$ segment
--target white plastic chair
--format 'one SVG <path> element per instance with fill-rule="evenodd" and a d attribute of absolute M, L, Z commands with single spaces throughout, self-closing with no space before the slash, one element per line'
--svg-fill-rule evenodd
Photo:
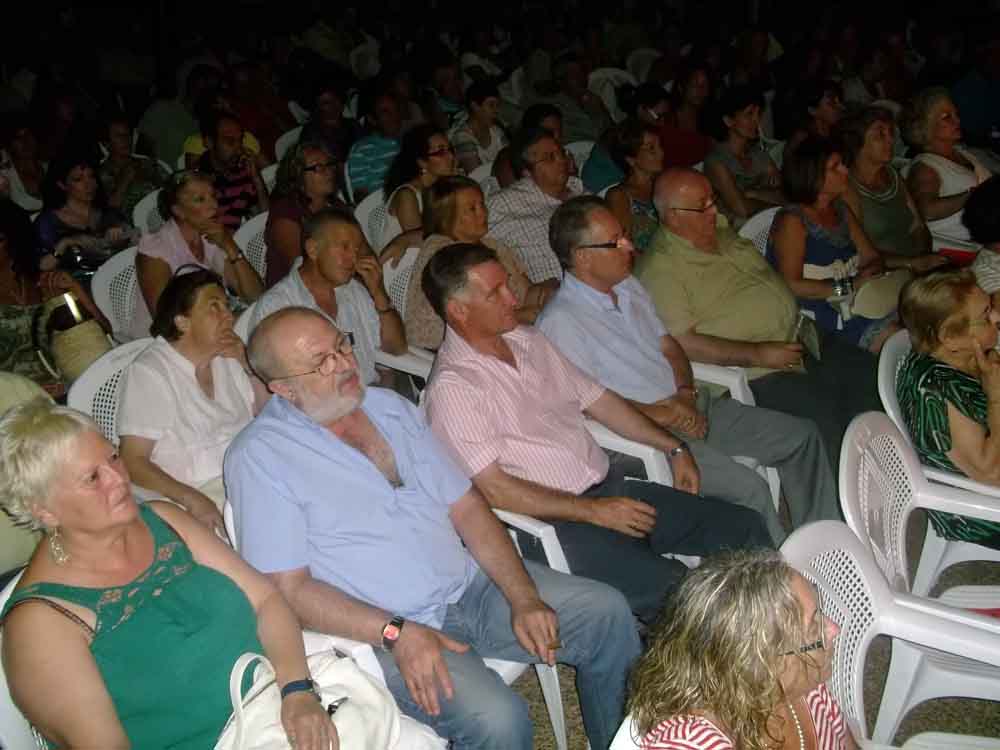
<path fill-rule="evenodd" d="M 304 125 L 309 120 L 310 116 L 309 111 L 302 107 L 297 101 L 289 100 L 288 105 L 288 109 L 294 120 L 300 125 Z"/>
<path fill-rule="evenodd" d="M 410 283 L 414 263 L 420 251 L 420 247 L 412 247 L 407 249 L 394 269 L 390 263 L 383 265 L 383 284 L 394 308 L 402 318 L 404 314 L 408 288 Z M 376 352 L 376 363 L 426 380 L 429 376 L 434 359 L 434 352 L 411 345 L 405 355 L 394 355 L 381 351 Z"/>
<path fill-rule="evenodd" d="M 565 151 L 572 157 L 577 168 L 578 173 L 582 172 L 583 167 L 590 155 L 595 145 L 594 141 L 585 141 L 576 141 L 565 145 Z"/>
<path fill-rule="evenodd" d="M 234 323 L 234 332 L 246 345 L 249 341 L 249 336 L 251 332 L 249 326 L 254 313 L 257 301 L 254 301 L 241 313 Z"/>
<path fill-rule="evenodd" d="M 276 160 L 280 162 L 284 155 L 291 146 L 298 142 L 302 131 L 302 126 L 298 126 L 284 133 L 276 139 L 274 148 Z"/>
<path fill-rule="evenodd" d="M 269 194 L 273 191 L 276 183 L 277 173 L 279 165 L 278 163 L 274 163 L 263 168 L 260 173 L 262 179 Z"/>
<path fill-rule="evenodd" d="M 630 53 L 626 61 L 626 67 L 629 73 L 639 82 L 643 82 L 647 79 L 648 73 L 653 64 L 662 54 L 659 50 L 652 48 L 639 48 Z"/>
<path fill-rule="evenodd" d="M 823 612 L 841 627 L 832 649 L 833 674 L 828 686 L 841 707 L 848 728 L 857 740 L 868 740 L 864 703 L 864 665 L 867 648 L 878 634 L 892 637 L 893 661 L 906 658 L 903 651 L 920 656 L 920 663 L 901 675 L 910 677 L 897 687 L 908 692 L 903 701 L 889 694 L 896 686 L 888 684 L 876 728 L 875 742 L 891 741 L 891 732 L 881 740 L 878 731 L 894 730 L 903 714 L 897 712 L 936 695 L 966 695 L 985 692 L 988 687 L 1000 692 L 1000 620 L 970 613 L 934 601 L 892 591 L 866 545 L 843 522 L 821 521 L 805 525 L 794 531 L 780 548 L 788 563 L 817 585 Z M 975 664 L 959 666 L 963 659 Z"/>
<path fill-rule="evenodd" d="M 152 338 L 143 338 L 119 346 L 104 354 L 92 364 L 72 385 L 67 396 L 67 404 L 73 408 L 90 415 L 97 423 L 105 437 L 114 445 L 118 445 L 117 421 L 123 373 L 130 363 L 152 343 Z"/>
<path fill-rule="evenodd" d="M 900 432 L 883 413 L 872 412 L 857 416 L 846 430 L 841 458 L 840 483 L 842 507 L 849 526 L 873 554 L 875 561 L 896 593 L 910 592 L 906 550 L 906 529 L 910 513 L 921 506 L 958 513 L 968 510 L 960 500 L 936 497 L 923 476 L 917 456 Z M 882 702 L 872 738 L 877 741 L 892 739 L 899 721 L 917 702 L 932 698 L 958 695 L 995 700 L 1000 699 L 1000 669 L 988 676 L 977 664 L 967 664 L 954 658 L 938 663 L 923 650 L 902 641 L 893 645 Z M 947 590 L 937 601 L 961 609 L 990 609 L 1000 607 L 1000 587 L 964 586 Z M 1000 522 L 1000 504 L 987 517 Z M 974 516 L 985 517 L 981 507 L 971 509 Z M 980 679 L 970 678 L 970 673 L 978 675 Z M 956 692 L 957 683 L 961 683 L 960 693 Z"/>
<path fill-rule="evenodd" d="M 7 750 L 36 750 L 45 746 L 41 741 L 37 739 L 30 724 L 14 703 L 10 695 L 6 677 L 0 664 L 0 748 Z M 23 574 L 23 569 L 5 586 L 0 594 L 0 611 L 5 606 Z M 2 644 L 3 632 L 0 628 L 0 644 Z"/>
<path fill-rule="evenodd" d="M 234 234 L 233 239 L 243 252 L 254 269 L 262 280 L 266 278 L 267 257 L 266 229 L 269 212 L 265 211 L 255 216 L 240 226 Z"/>
<path fill-rule="evenodd" d="M 761 211 L 748 218 L 739 231 L 739 236 L 751 240 L 762 256 L 766 254 L 768 240 L 772 223 L 780 207 L 773 207 Z"/>
<path fill-rule="evenodd" d="M 133 225 L 138 228 L 144 233 L 150 234 L 159 230 L 165 222 L 159 212 L 157 203 L 160 189 L 156 189 L 142 198 L 134 207 L 132 221 Z"/>
<path fill-rule="evenodd" d="M 176 165 L 176 171 L 182 171 L 187 169 L 187 153 L 181 153 L 177 160 Z"/>
<path fill-rule="evenodd" d="M 932 524 L 928 523 L 922 553 L 912 585 L 914 595 L 927 595 L 942 572 L 951 565 L 970 560 L 984 560 L 1000 562 L 1000 551 L 967 542 L 945 540 L 934 531 Z M 962 475 L 923 465 L 923 474 L 930 482 L 926 491 L 963 505 L 965 514 L 984 518 L 974 508 L 981 507 L 986 514 L 1000 507 L 1000 488 L 978 482 Z M 901 330 L 886 341 L 880 354 L 878 369 L 878 391 L 885 412 L 912 447 L 912 440 L 902 415 L 896 394 L 896 377 L 903 362 L 910 350 L 909 332 Z"/>
<path fill-rule="evenodd" d="M 550 568 L 569 574 L 569 569 L 553 528 L 550 524 L 519 514 L 505 511 L 495 511 L 502 522 L 511 527 L 510 534 L 517 548 L 516 529 L 539 539 L 547 556 Z M 559 750 L 568 750 L 564 710 L 557 669 L 546 664 L 534 664 L 540 683 L 556 741 Z M 384 685 L 384 674 L 370 645 L 344 638 L 304 631 L 308 655 L 310 643 L 332 638 L 337 647 L 353 656 L 359 665 Z M 484 663 L 498 674 L 507 685 L 513 684 L 530 665 L 524 663 L 494 659 L 484 659 Z M 232 506 L 227 499 L 222 510 L 226 531 L 234 548 L 238 551 L 238 538 Z"/>
<path fill-rule="evenodd" d="M 626 70 L 615 68 L 600 68 L 591 72 L 588 81 L 588 89 L 593 93 L 601 98 L 614 122 L 621 122 L 626 118 L 626 114 L 618 107 L 616 89 L 626 84 L 637 85 L 637 79 Z"/>
<path fill-rule="evenodd" d="M 498 181 L 492 174 L 492 170 L 494 162 L 490 161 L 475 168 L 468 176 L 479 184 L 485 200 L 500 191 L 500 186 Z"/>
<path fill-rule="evenodd" d="M 123 250 L 112 256 L 100 266 L 94 274 L 91 281 L 91 291 L 94 302 L 111 324 L 114 339 L 122 342 L 127 336 L 134 314 L 139 292 L 136 271 L 136 247 L 131 247 Z"/>
<path fill-rule="evenodd" d="M 508 79 L 499 85 L 499 90 L 501 97 L 515 105 L 520 106 L 524 101 L 526 72 L 523 67 L 519 67 L 513 71 Z"/>
<path fill-rule="evenodd" d="M 377 253 L 383 246 L 383 234 L 387 216 L 387 207 L 385 203 L 385 194 L 383 189 L 379 188 L 368 195 L 359 203 L 355 210 L 355 215 L 371 248 Z"/>
<path fill-rule="evenodd" d="M 377 76 L 381 68 L 379 43 L 369 36 L 365 42 L 352 49 L 349 55 L 349 65 L 356 78 L 360 81 L 365 81 Z"/>

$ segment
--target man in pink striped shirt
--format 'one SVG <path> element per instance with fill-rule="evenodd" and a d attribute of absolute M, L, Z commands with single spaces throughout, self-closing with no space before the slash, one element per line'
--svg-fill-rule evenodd
<path fill-rule="evenodd" d="M 686 445 L 612 392 L 598 384 L 562 356 L 539 331 L 518 325 L 513 312 L 517 301 L 507 286 L 507 274 L 491 250 L 479 245 L 457 244 L 436 253 L 423 272 L 422 286 L 431 304 L 448 324 L 426 394 L 427 415 L 432 427 L 493 506 L 553 522 L 573 573 L 612 584 L 624 593 L 634 611 L 645 623 L 653 620 L 664 599 L 686 570 L 683 565 L 661 554 L 708 555 L 720 549 L 770 545 L 770 538 L 757 512 L 716 499 L 698 497 L 700 473 Z M 630 477 L 644 477 L 641 461 L 619 455 L 607 456 L 584 426 L 584 414 L 626 438 L 657 448 L 668 455 L 676 489 Z M 527 545 L 525 556 L 538 558 L 540 551 Z"/>

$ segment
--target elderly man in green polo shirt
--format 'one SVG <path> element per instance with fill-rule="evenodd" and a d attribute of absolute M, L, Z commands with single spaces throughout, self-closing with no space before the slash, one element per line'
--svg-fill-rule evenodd
<path fill-rule="evenodd" d="M 635 275 L 649 292 L 661 318 L 692 361 L 745 367 L 758 405 L 814 420 L 820 428 L 835 472 L 839 464 L 840 445 L 848 422 L 858 413 L 880 409 L 876 386 L 876 360 L 873 356 L 821 332 L 816 333 L 817 352 L 810 352 L 799 340 L 802 329 L 817 331 L 809 320 L 802 321 L 794 295 L 780 274 L 771 267 L 750 241 L 740 237 L 717 210 L 711 185 L 705 176 L 690 169 L 671 169 L 661 175 L 655 184 L 654 200 L 661 223 L 646 252 L 636 262 Z"/>

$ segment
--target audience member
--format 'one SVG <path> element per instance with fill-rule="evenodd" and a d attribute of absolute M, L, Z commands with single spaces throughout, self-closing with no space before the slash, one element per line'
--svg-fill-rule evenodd
<path fill-rule="evenodd" d="M 300 137 L 300 142 L 320 142 L 339 164 L 345 163 L 350 149 L 359 136 L 357 125 L 354 120 L 344 117 L 344 103 L 342 83 L 333 75 L 322 75 L 313 85 L 309 95 L 308 107 L 310 114 L 309 121 L 303 126 Z"/>
<path fill-rule="evenodd" d="M 662 558 L 663 553 L 706 555 L 720 548 L 763 545 L 770 539 L 759 516 L 751 510 L 700 495 L 700 473 L 687 445 L 575 367 L 538 330 L 518 325 L 514 312 L 516 301 L 506 282 L 506 272 L 492 251 L 482 245 L 458 244 L 439 251 L 425 267 L 421 281 L 430 303 L 448 325 L 427 390 L 425 404 L 431 426 L 492 506 L 553 522 L 572 571 L 617 587 L 641 620 L 648 623 L 687 569 L 679 561 Z M 627 438 L 663 451 L 670 463 L 675 488 L 631 479 L 645 474 L 641 461 L 617 454 L 613 460 L 601 450 L 584 425 L 584 414 Z M 541 552 L 529 546 L 529 558 Z"/>
<path fill-rule="evenodd" d="M 199 126 L 194 112 L 195 104 L 219 88 L 221 80 L 219 71 L 212 66 L 199 64 L 192 68 L 187 77 L 183 92 L 176 98 L 159 98 L 149 105 L 139 123 L 138 130 L 150 140 L 153 146 L 153 156 L 173 167 L 177 164 L 184 151 L 184 143 L 188 137 L 199 132 Z"/>
<path fill-rule="evenodd" d="M 815 356 L 796 340 L 799 332 L 815 330 L 811 321 L 802 319 L 794 295 L 781 275 L 770 266 L 751 241 L 741 238 L 717 212 L 708 178 L 692 170 L 670 170 L 657 180 L 654 196 L 661 224 L 646 252 L 636 262 L 635 275 L 650 294 L 664 324 L 692 361 L 745 367 L 757 405 L 809 419 L 819 427 L 833 467 L 838 467 L 842 437 L 850 420 L 859 413 L 881 409 L 876 387 L 874 357 L 822 329 L 817 332 L 818 346 Z"/>
<path fill-rule="evenodd" d="M 888 61 L 886 53 L 879 45 L 872 43 L 865 48 L 859 60 L 860 64 L 855 75 L 844 77 L 843 82 L 843 95 L 845 103 L 858 107 L 866 107 L 878 100 L 885 100 L 888 96 L 883 81 L 887 73 Z"/>
<path fill-rule="evenodd" d="M 901 292 L 900 315 L 910 335 L 913 350 L 907 357 L 896 376 L 896 392 L 903 419 L 922 462 L 936 468 L 965 475 L 984 484 L 1000 486 L 999 464 L 996 458 L 998 436 L 991 426 L 997 419 L 996 411 L 1000 402 L 1000 360 L 996 351 L 1000 311 L 993 307 L 989 296 L 977 286 L 974 274 L 969 269 L 940 271 L 913 279 Z M 1000 523 L 928 510 L 929 520 L 942 539 L 976 543 L 1000 550 Z"/>
<path fill-rule="evenodd" d="M 4 163 L 0 172 L 8 179 L 10 199 L 27 212 L 36 212 L 42 210 L 42 187 L 45 175 L 46 165 L 39 157 L 37 140 L 27 118 L 15 116 L 9 118 L 4 134 L 3 146 L 5 153 Z"/>
<path fill-rule="evenodd" d="M 704 125 L 705 111 L 712 95 L 707 68 L 703 63 L 690 63 L 676 75 L 673 85 L 673 114 L 663 117 L 659 127 L 661 143 L 665 156 L 665 167 L 689 167 L 702 163 L 713 148 L 713 142 Z"/>
<path fill-rule="evenodd" d="M 481 165 L 492 163 L 503 147 L 507 145 L 507 139 L 497 120 L 499 105 L 499 93 L 495 84 L 487 81 L 473 83 L 468 89 L 465 101 L 469 119 L 449 132 L 449 138 L 455 149 L 457 160 L 467 175 Z"/>
<path fill-rule="evenodd" d="M 248 133 L 253 133 L 259 142 L 262 160 L 268 163 L 275 162 L 275 142 L 281 135 L 296 125 L 286 104 L 277 94 L 260 65 L 252 62 L 243 62 L 231 67 L 230 87 L 227 93 L 229 103 L 235 116 L 243 125 Z"/>
<path fill-rule="evenodd" d="M 991 145 L 992 134 L 1000 123 L 1000 41 L 997 34 L 998 29 L 995 16 L 992 21 L 984 24 L 982 28 L 973 29 L 969 42 L 971 63 L 963 76 L 950 78 L 945 82 L 951 84 L 950 90 L 954 102 L 961 115 L 964 126 L 963 130 L 966 142 L 975 145 Z"/>
<path fill-rule="evenodd" d="M 431 124 L 423 124 L 415 127 L 402 138 L 400 150 L 393 161 L 386 175 L 383 188 L 385 197 L 386 217 L 382 232 L 383 246 L 403 233 L 418 229 L 422 224 L 423 198 L 424 191 L 442 177 L 456 174 L 455 151 L 444 134 Z M 383 247 L 375 247 L 374 251 L 379 252 Z"/>
<path fill-rule="evenodd" d="M 558 61 L 554 66 L 554 73 L 558 91 L 550 102 L 559 108 L 562 118 L 563 135 L 566 143 L 581 141 L 596 141 L 599 137 L 613 122 L 601 98 L 587 88 L 589 72 L 583 59 L 570 56 Z"/>
<path fill-rule="evenodd" d="M 185 140 L 183 148 L 184 158 L 184 168 L 191 169 L 198 168 L 201 159 L 208 149 L 208 139 L 203 133 L 215 127 L 215 122 L 222 113 L 239 122 L 228 97 L 221 92 L 211 92 L 196 104 L 195 109 L 199 124 L 199 132 L 192 134 Z M 260 142 L 253 133 L 243 128 L 242 132 L 241 147 L 255 162 L 259 170 L 270 163 L 262 154 Z"/>
<path fill-rule="evenodd" d="M 212 178 L 219 212 L 218 221 L 230 231 L 235 231 L 245 221 L 258 213 L 268 210 L 268 192 L 259 171 L 258 159 L 246 148 L 243 127 L 233 114 L 223 111 L 217 111 L 202 123 L 202 135 L 207 149 L 197 161 L 198 171 Z"/>
<path fill-rule="evenodd" d="M 722 398 L 696 388 L 687 354 L 661 323 L 649 294 L 631 274 L 634 250 L 620 222 L 602 200 L 587 196 L 571 199 L 555 212 L 550 227 L 551 244 L 567 271 L 562 284 L 536 324 L 561 353 L 587 375 L 618 394 L 660 426 L 686 441 L 702 475 L 701 489 L 707 494 L 753 509 L 762 516 L 775 544 L 786 537 L 767 483 L 758 473 L 734 461 L 731 456 L 746 456 L 778 469 L 789 507 L 793 528 L 813 520 L 840 519 L 836 485 L 818 429 L 811 422 L 774 411 L 744 406 L 732 398 Z"/>
<path fill-rule="evenodd" d="M 222 481 L 222 458 L 232 438 L 245 427 L 267 399 L 266 389 L 250 372 L 243 343 L 233 331 L 234 318 L 221 279 L 208 269 L 183 269 L 169 281 L 160 297 L 150 332 L 156 339 L 126 370 L 117 419 L 121 456 L 134 483 L 158 497 L 167 498 L 183 506 L 197 519 L 224 534 L 221 510 L 225 497 Z"/>
<path fill-rule="evenodd" d="M 816 737 L 815 747 L 857 750 L 838 705 L 826 685 L 831 676 L 833 646 L 840 628 L 822 609 L 816 588 L 786 563 L 777 552 L 761 550 L 720 555 L 704 563 L 686 578 L 655 629 L 649 648 L 631 677 L 629 705 L 645 750 L 729 748 L 805 747 L 805 737 Z"/>
<path fill-rule="evenodd" d="M 558 108 L 549 103 L 541 102 L 530 106 L 524 112 L 521 122 L 521 133 L 541 128 L 548 130 L 558 143 L 563 144 L 562 123 L 562 116 Z M 495 159 L 492 172 L 501 188 L 506 188 L 515 182 L 518 178 L 513 169 L 511 151 L 511 146 L 507 145 L 503 148 Z M 575 174 L 575 163 L 571 160 L 569 165 L 571 174 Z"/>
<path fill-rule="evenodd" d="M 752 215 L 769 207 L 785 203 L 781 190 L 781 176 L 766 152 L 754 146 L 759 136 L 759 120 L 764 101 L 758 90 L 743 86 L 736 86 L 727 91 L 718 107 L 719 117 L 718 143 L 705 160 L 704 171 L 719 198 L 719 209 L 735 227 L 739 227 Z"/>
<path fill-rule="evenodd" d="M 904 180 L 891 164 L 895 137 L 895 122 L 891 112 L 879 107 L 869 107 L 847 116 L 837 129 L 845 163 L 850 167 L 849 188 L 843 197 L 888 268 L 906 267 L 917 273 L 922 273 L 948 262 L 945 257 L 931 253 L 931 237 L 926 225 L 919 213 Z"/>
<path fill-rule="evenodd" d="M 295 259 L 302 255 L 302 224 L 306 218 L 327 207 L 347 208 L 336 196 L 339 163 L 322 141 L 303 139 L 291 147 L 279 164 L 275 188 L 271 198 L 266 229 L 267 250 L 265 287 L 270 288 L 287 275 Z"/>
<path fill-rule="evenodd" d="M 963 212 L 963 221 L 973 240 L 983 246 L 977 254 L 971 267 L 979 287 L 992 297 L 1000 290 L 1000 210 L 1000 177 L 993 176 L 979 186 L 970 197 Z M 1000 304 L 1000 299 L 995 300 Z"/>
<path fill-rule="evenodd" d="M 991 173 L 967 150 L 958 145 L 963 135 L 958 112 L 946 89 L 935 87 L 921 92 L 912 100 L 904 116 L 906 140 L 919 151 L 910 168 L 907 180 L 917 206 L 932 233 L 952 239 L 968 241 L 970 237 L 962 221 L 962 210 L 972 191 L 981 183 L 990 177 Z"/>
<path fill-rule="evenodd" d="M 382 648 L 375 651 L 389 687 L 403 712 L 429 725 L 459 748 L 475 747 L 531 750 L 533 733 L 526 703 L 482 662 L 485 657 L 554 664 L 557 660 L 575 665 L 585 727 L 592 747 L 607 747 L 621 719 L 626 672 L 640 650 L 636 630 L 623 597 L 608 586 L 552 571 L 548 566 L 520 562 L 511 541 L 485 501 L 429 429 L 417 408 L 392 392 L 364 386 L 347 335 L 314 311 L 291 307 L 265 318 L 250 339 L 250 361 L 275 394 L 252 424 L 237 437 L 226 456 L 225 475 L 236 518 L 240 549 L 250 563 L 271 576 L 306 628 L 361 640 Z"/>
<path fill-rule="evenodd" d="M 658 219 L 653 201 L 653 185 L 656 178 L 663 170 L 664 155 L 657 132 L 652 126 L 637 120 L 627 120 L 616 128 L 616 136 L 612 142 L 612 157 L 625 173 L 624 181 L 610 188 L 606 194 L 608 207 L 622 226 L 637 252 L 645 250 L 658 226 Z"/>
<path fill-rule="evenodd" d="M 400 136 L 402 125 L 402 120 L 398 102 L 393 93 L 387 90 L 375 92 L 364 109 L 366 116 L 370 117 L 374 128 L 373 132 L 357 140 L 350 149 L 347 161 L 346 170 L 354 202 L 358 202 L 369 193 L 381 187 L 390 166 L 400 149 Z"/>
<path fill-rule="evenodd" d="M 403 354 L 408 350 L 402 321 L 383 287 L 381 266 L 376 258 L 362 250 L 366 247 L 360 226 L 350 212 L 339 208 L 324 208 L 306 218 L 302 227 L 303 255 L 295 259 L 288 274 L 264 294 L 254 306 L 249 327 L 250 332 L 272 312 L 288 307 L 306 307 L 320 313 L 351 337 L 361 376 L 366 384 L 376 381 L 375 354 L 380 349 L 390 354 Z"/>
<path fill-rule="evenodd" d="M 110 207 L 117 210 L 130 222 L 136 204 L 145 196 L 164 185 L 170 172 L 165 170 L 157 160 L 138 155 L 133 153 L 133 130 L 125 115 L 114 115 L 106 121 L 107 154 L 98 171 L 98 177 Z"/>
<path fill-rule="evenodd" d="M 813 313 L 818 326 L 860 347 L 878 354 L 885 340 L 897 330 L 895 311 L 898 287 L 894 288 L 885 303 L 886 309 L 875 319 L 845 307 L 843 290 L 838 290 L 838 283 L 849 278 L 855 291 L 880 276 L 884 266 L 882 259 L 848 205 L 842 201 L 848 186 L 848 170 L 834 144 L 828 139 L 809 137 L 785 160 L 782 173 L 785 193 L 790 203 L 775 214 L 765 256 L 783 277 L 803 308 Z"/>
<path fill-rule="evenodd" d="M 223 279 L 227 288 L 249 302 L 257 299 L 263 289 L 262 281 L 233 239 L 232 234 L 221 224 L 213 185 L 209 177 L 196 171 L 188 170 L 174 173 L 158 196 L 158 209 L 165 223 L 156 233 L 143 235 L 137 248 L 136 265 L 137 283 L 142 296 L 136 302 L 129 333 L 133 339 L 149 336 L 149 328 L 161 294 L 179 267 L 192 264 L 211 270 Z"/>
<path fill-rule="evenodd" d="M 572 161 L 558 140 L 546 129 L 538 128 L 518 133 L 511 146 L 511 160 L 514 172 L 520 179 L 490 198 L 487 205 L 490 221 L 489 234 L 518 252 L 533 284 L 561 276 L 561 268 L 548 243 L 548 223 L 556 208 L 565 200 L 581 193 L 583 189 L 579 179 L 570 177 L 569 165 Z"/>
<path fill-rule="evenodd" d="M 405 236 L 395 244 L 402 253 L 410 243 L 419 243 L 420 250 L 413 262 L 403 315 L 408 344 L 436 350 L 444 338 L 445 324 L 433 309 L 421 287 L 420 279 L 424 268 L 434 254 L 443 248 L 456 243 L 481 243 L 492 249 L 508 273 L 508 285 L 518 302 L 516 313 L 519 323 L 531 325 L 558 284 L 554 278 L 535 285 L 531 283 L 516 252 L 487 236 L 488 218 L 482 190 L 478 184 L 463 175 L 438 179 L 426 192 L 427 204 L 424 209 L 423 238 Z M 386 253 L 398 255 L 391 247 Z"/>
<path fill-rule="evenodd" d="M 835 82 L 828 79 L 804 83 L 800 91 L 793 94 L 792 126 L 784 150 L 791 154 L 807 136 L 831 137 L 834 129 L 840 121 L 844 113 L 840 86 Z"/>
<path fill-rule="evenodd" d="M 464 88 L 462 75 L 457 62 L 454 57 L 454 50 L 439 47 L 430 52 L 431 63 L 427 66 L 429 70 L 429 85 L 425 90 L 423 99 L 424 103 L 423 109 L 429 122 L 434 124 L 441 132 L 448 132 L 455 123 L 463 108 L 464 99 Z"/>
<path fill-rule="evenodd" d="M 494 59 L 494 55 L 490 29 L 487 23 L 472 29 L 463 37 L 461 53 L 459 61 L 464 78 L 464 83 L 467 89 L 475 84 L 482 83 L 495 84 L 503 76 L 503 71 Z"/>
<path fill-rule="evenodd" d="M 428 122 L 421 107 L 414 98 L 412 75 L 408 67 L 402 64 L 391 66 L 386 70 L 384 77 L 389 83 L 391 90 L 397 101 L 402 119 L 401 133 L 404 134 L 417 125 Z"/>
<path fill-rule="evenodd" d="M 37 399 L 8 410 L 0 420 L 0 474 L 4 509 L 20 522 L 45 531 L 19 583 L 2 612 L 4 672 L 17 707 L 50 744 L 68 747 L 212 747 L 231 714 L 230 671 L 245 652 L 265 653 L 274 666 L 278 683 L 284 685 L 309 675 L 297 619 L 275 586 L 187 513 L 167 502 L 136 503 L 129 488 L 129 475 L 117 452 L 88 415 Z M 281 724 L 300 749 L 326 750 L 337 737 L 323 707 L 309 690 L 288 695 L 281 703 Z"/>

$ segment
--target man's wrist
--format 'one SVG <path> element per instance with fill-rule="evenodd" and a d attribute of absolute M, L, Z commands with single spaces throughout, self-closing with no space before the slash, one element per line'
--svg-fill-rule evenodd
<path fill-rule="evenodd" d="M 666 453 L 667 457 L 671 460 L 685 454 L 690 454 L 690 450 L 688 444 L 683 441 L 678 441 L 677 445 L 667 450 Z"/>

